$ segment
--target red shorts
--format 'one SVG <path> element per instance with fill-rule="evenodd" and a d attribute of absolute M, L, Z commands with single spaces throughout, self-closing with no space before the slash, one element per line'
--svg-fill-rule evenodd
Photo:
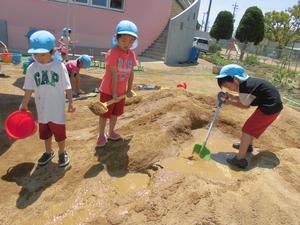
<path fill-rule="evenodd" d="M 242 129 L 243 132 L 248 134 L 256 138 L 260 138 L 259 137 L 274 120 L 276 120 L 276 119 L 280 113 L 280 112 L 274 114 L 268 115 L 269 114 L 264 114 L 261 110 L 257 108 L 254 112 L 248 119 L 245 123 Z"/>
<path fill-rule="evenodd" d="M 56 142 L 60 142 L 65 140 L 66 138 L 66 129 L 65 124 L 56 124 L 52 122 L 49 122 L 46 124 L 39 123 L 39 133 L 40 139 L 45 140 L 49 138 L 53 135 L 54 135 Z"/>
<path fill-rule="evenodd" d="M 107 107 L 109 111 L 101 115 L 101 117 L 105 118 L 109 118 L 113 115 L 115 116 L 119 116 L 123 114 L 124 113 L 125 99 L 125 98 L 116 103 L 112 104 Z M 101 92 L 100 95 L 100 101 L 102 102 L 106 102 L 112 99 L 112 96 Z"/>

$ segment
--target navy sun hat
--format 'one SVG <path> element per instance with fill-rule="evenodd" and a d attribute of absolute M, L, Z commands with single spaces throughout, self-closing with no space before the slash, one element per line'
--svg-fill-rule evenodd
<path fill-rule="evenodd" d="M 246 73 L 244 68 L 241 66 L 237 64 L 229 64 L 227 65 L 222 67 L 219 73 L 220 74 L 215 77 L 218 78 L 223 78 L 228 76 L 235 77 L 242 81 L 247 80 L 249 77 Z"/>
<path fill-rule="evenodd" d="M 55 48 L 56 39 L 55 39 L 54 35 L 49 32 L 45 30 L 35 31 L 30 37 L 29 40 L 30 49 L 29 47 L 28 53 L 32 54 L 41 53 L 48 53 L 53 49 Z"/>

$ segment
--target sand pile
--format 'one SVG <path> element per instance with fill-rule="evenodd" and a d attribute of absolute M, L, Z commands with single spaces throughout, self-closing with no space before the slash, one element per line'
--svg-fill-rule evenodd
<path fill-rule="evenodd" d="M 66 170 L 58 169 L 56 159 L 45 167 L 37 168 L 33 163 L 39 158 L 43 145 L 37 141 L 37 136 L 13 143 L 1 158 L 0 170 L 2 177 L 0 182 L 1 200 L 1 209 L 0 224 L 115 224 L 175 225 L 250 224 L 298 224 L 300 220 L 300 172 L 299 113 L 289 108 L 285 108 L 280 118 L 255 144 L 256 148 L 248 171 L 233 170 L 227 166 L 225 159 L 236 152 L 230 145 L 237 140 L 243 123 L 253 110 L 241 110 L 226 106 L 222 108 L 207 146 L 213 153 L 212 161 L 188 160 L 194 144 L 203 142 L 209 124 L 217 104 L 216 98 L 187 92 L 179 89 L 170 89 L 150 92 L 139 92 L 140 97 L 127 100 L 126 112 L 117 123 L 117 130 L 125 138 L 121 141 L 111 142 L 103 148 L 95 148 L 97 133 L 97 118 L 86 108 L 91 99 L 76 102 L 78 111 L 68 115 L 67 124 L 69 130 L 67 147 L 70 155 L 72 166 Z"/>

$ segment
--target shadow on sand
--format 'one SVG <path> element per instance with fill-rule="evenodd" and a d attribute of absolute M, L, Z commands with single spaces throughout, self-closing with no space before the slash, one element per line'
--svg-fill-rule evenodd
<path fill-rule="evenodd" d="M 15 141 L 8 138 L 5 131 L 4 124 L 5 120 L 9 114 L 17 110 L 18 110 L 20 104 L 22 100 L 23 96 L 19 95 L 7 94 L 0 93 L 0 110 L 1 108 L 0 115 L 0 156 L 6 152 Z M 32 100 L 29 105 L 29 109 L 33 112 L 34 117 L 36 118 L 34 106 L 34 104 Z"/>
<path fill-rule="evenodd" d="M 263 151 L 260 151 L 258 154 L 254 155 L 250 153 L 248 153 L 247 158 L 249 164 L 247 168 L 245 169 L 241 169 L 237 167 L 231 166 L 231 165 L 227 163 L 226 159 L 228 158 L 232 158 L 237 154 L 233 152 L 220 152 L 211 154 L 211 159 L 221 164 L 226 165 L 232 169 L 232 170 L 239 171 L 248 171 L 253 169 L 257 167 L 270 169 L 274 168 L 280 164 L 280 161 L 278 157 L 274 153 L 267 150 Z"/>
<path fill-rule="evenodd" d="M 106 169 L 109 175 L 113 177 L 120 177 L 125 176 L 128 172 L 128 168 L 129 158 L 127 153 L 129 149 L 130 148 L 129 143 L 131 140 L 131 138 L 126 138 L 118 141 L 110 141 L 103 147 L 96 147 L 95 150 L 96 150 L 95 154 L 98 158 L 99 164 L 94 165 L 84 174 L 84 178 L 91 178 L 96 176 L 104 169 Z"/>
<path fill-rule="evenodd" d="M 8 182 L 14 182 L 18 185 L 22 187 L 17 200 L 16 203 L 17 208 L 23 209 L 34 203 L 48 187 L 55 183 L 59 180 L 64 177 L 65 173 L 72 167 L 60 168 L 57 163 L 49 162 L 46 166 L 33 168 L 35 164 L 30 162 L 24 162 L 8 169 L 6 174 L 1 177 L 3 181 L 4 180 Z"/>

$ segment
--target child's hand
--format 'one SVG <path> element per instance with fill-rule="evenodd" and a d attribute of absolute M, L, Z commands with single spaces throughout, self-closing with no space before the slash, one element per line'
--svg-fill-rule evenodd
<path fill-rule="evenodd" d="M 19 107 L 19 111 L 30 111 L 28 109 L 28 105 L 26 104 L 21 103 Z"/>
<path fill-rule="evenodd" d="M 133 90 L 129 90 L 126 92 L 126 96 L 129 98 L 135 96 L 136 96 L 136 94 Z"/>
<path fill-rule="evenodd" d="M 73 105 L 73 103 L 69 103 L 68 108 L 68 112 L 72 113 L 75 112 L 76 109 Z"/>
<path fill-rule="evenodd" d="M 117 95 L 118 94 L 113 94 L 112 96 L 115 101 L 118 101 L 119 99 Z"/>

